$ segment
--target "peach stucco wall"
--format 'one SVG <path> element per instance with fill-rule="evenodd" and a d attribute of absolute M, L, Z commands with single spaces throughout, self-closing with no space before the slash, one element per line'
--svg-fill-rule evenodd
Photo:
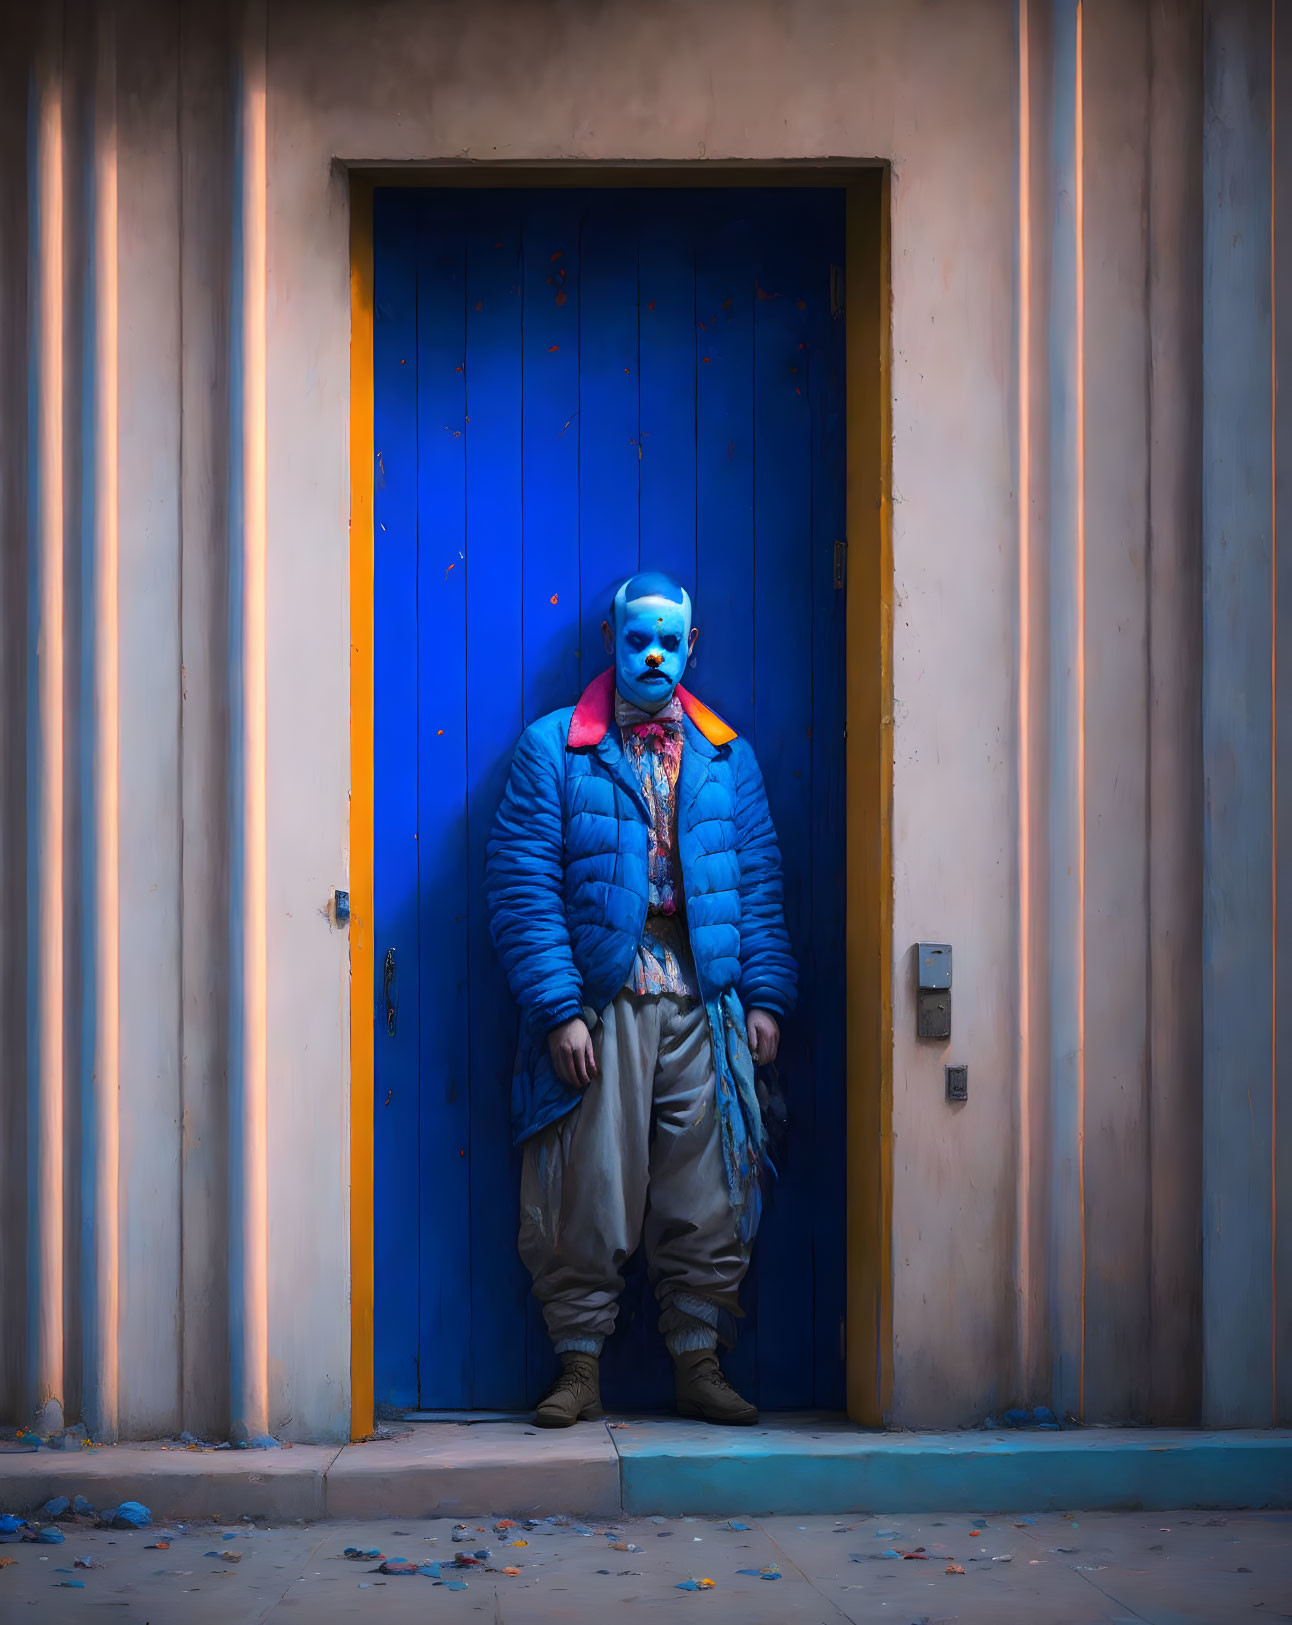
<path fill-rule="evenodd" d="M 10 775 L 3 794 L 5 1062 L 0 1127 L 4 1232 L 36 1243 L 0 1248 L 0 1410 L 23 1417 L 50 1398 L 134 1436 L 258 1421 L 289 1438 L 338 1439 L 349 1430 L 348 947 L 327 906 L 347 876 L 349 833 L 349 165 L 883 160 L 891 165 L 894 784 L 893 1423 L 956 1426 L 1012 1402 L 1043 1399 L 1095 1419 L 1198 1419 L 1207 1347 L 1214 1416 L 1268 1422 L 1221 1297 L 1203 1317 L 1202 349 L 1205 106 L 1260 134 L 1260 27 L 1270 5 L 976 0 L 399 0 L 367 5 L 275 0 L 265 7 L 66 2 L 4 26 L 2 218 L 19 222 L 0 255 L 5 761 L 34 763 L 26 795 Z M 909 945 L 928 936 L 955 944 L 955 1038 L 948 1052 L 915 1042 Z M 102 738 L 101 670 L 115 672 L 119 775 L 76 742 Z M 968 1106 L 944 1102 L 944 1060 L 969 1064 Z M 1270 1196 L 1216 1165 L 1212 1189 L 1256 1205 Z M 114 558 L 118 629 L 92 612 Z M 68 624 L 60 667 L 42 678 L 49 624 Z M 54 738 L 65 740 L 62 782 L 41 766 Z M 1271 1306 L 1257 1327 L 1268 1395 Z"/>

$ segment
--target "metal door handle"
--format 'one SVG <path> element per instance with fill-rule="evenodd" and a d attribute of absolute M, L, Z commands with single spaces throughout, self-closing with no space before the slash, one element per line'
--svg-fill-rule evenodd
<path fill-rule="evenodd" d="M 386 1027 L 389 1036 L 394 1037 L 396 1033 L 397 1019 L 397 1003 L 394 990 L 396 971 L 396 960 L 395 951 L 392 947 L 387 949 L 384 960 L 383 977 L 383 995 L 385 1010 Z"/>

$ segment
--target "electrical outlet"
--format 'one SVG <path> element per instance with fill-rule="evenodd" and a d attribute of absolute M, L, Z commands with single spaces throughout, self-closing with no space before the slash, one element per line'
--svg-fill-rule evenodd
<path fill-rule="evenodd" d="M 967 1101 L 968 1073 L 967 1065 L 947 1065 L 945 1069 L 946 1097 L 949 1101 L 962 1102 Z"/>

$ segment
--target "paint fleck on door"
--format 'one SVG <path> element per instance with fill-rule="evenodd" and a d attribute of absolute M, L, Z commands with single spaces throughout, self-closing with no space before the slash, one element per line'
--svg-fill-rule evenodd
<path fill-rule="evenodd" d="M 836 580 L 836 545 L 844 538 L 844 317 L 831 296 L 843 263 L 843 192 L 816 189 L 465 191 L 378 190 L 375 199 L 375 517 L 376 1392 L 379 1407 L 514 1409 L 531 1404 L 555 1366 L 516 1246 L 519 1157 L 509 1144 L 509 1093 L 517 1019 L 490 942 L 481 884 L 486 837 L 522 726 L 567 703 L 607 664 L 599 629 L 616 585 L 641 567 L 671 571 L 692 589 L 701 636 L 689 685 L 756 747 L 785 857 L 787 919 L 802 971 L 803 1001 L 786 1026 L 768 1110 L 777 1168 L 744 1297 L 746 1317 L 728 1372 L 764 1408 L 842 1408 L 844 1293 L 844 595 Z M 617 1408 L 667 1408 L 672 1381 L 639 1257 L 630 1265 L 618 1330 L 603 1354 L 604 1395 Z"/>

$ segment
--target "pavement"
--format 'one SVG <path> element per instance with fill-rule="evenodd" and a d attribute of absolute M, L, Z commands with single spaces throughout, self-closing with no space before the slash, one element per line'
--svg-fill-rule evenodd
<path fill-rule="evenodd" d="M 457 1541 L 452 1518 L 304 1520 L 272 1528 L 251 1519 L 121 1532 L 64 1524 L 65 1541 L 52 1547 L 23 1542 L 0 1545 L 0 1621 L 54 1625 L 113 1617 L 153 1625 L 322 1625 L 485 1620 L 490 1625 L 604 1625 L 613 1609 L 645 1609 L 657 1621 L 879 1625 L 1182 1625 L 1292 1620 L 1292 1512 L 1101 1512 L 754 1517 L 735 1508 L 729 1518 L 678 1517 L 562 1518 L 496 1528 L 497 1518 L 474 1518 Z M 377 1557 L 346 1558 L 347 1546 L 410 1560 L 424 1571 L 383 1575 Z M 453 1566 L 458 1554 L 488 1553 L 464 1569 Z"/>

